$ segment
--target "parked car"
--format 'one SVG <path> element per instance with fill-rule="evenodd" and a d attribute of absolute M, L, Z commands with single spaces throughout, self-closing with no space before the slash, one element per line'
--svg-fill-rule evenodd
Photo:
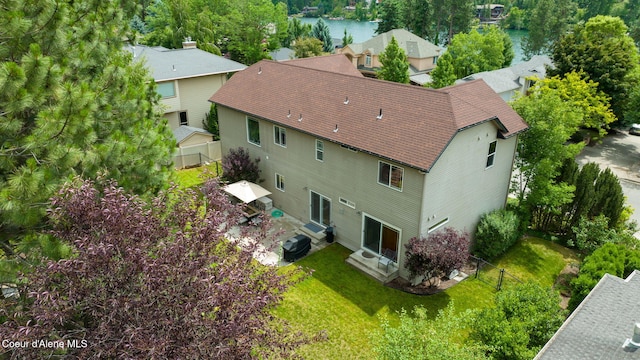
<path fill-rule="evenodd" d="M 634 135 L 640 135 L 640 124 L 632 124 L 630 129 L 629 130 L 629 134 Z"/>

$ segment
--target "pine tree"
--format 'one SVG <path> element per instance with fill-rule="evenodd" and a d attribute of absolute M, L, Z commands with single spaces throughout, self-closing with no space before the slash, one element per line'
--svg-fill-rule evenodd
<path fill-rule="evenodd" d="M 381 68 L 377 73 L 379 79 L 401 83 L 409 83 L 409 65 L 406 54 L 403 49 L 400 48 L 396 39 L 392 36 L 390 43 L 380 55 Z"/>
<path fill-rule="evenodd" d="M 4 34 L 0 40 L 0 187 L 0 245 L 8 259 L 16 252 L 15 246 L 22 239 L 35 239 L 30 235 L 46 226 L 46 203 L 61 184 L 77 173 L 89 178 L 103 172 L 118 181 L 121 185 L 138 193 L 153 192 L 165 186 L 171 167 L 171 151 L 175 143 L 159 112 L 154 85 L 143 65 L 134 65 L 130 55 L 122 51 L 122 40 L 126 35 L 127 24 L 136 8 L 135 1 L 80 2 L 76 1 L 13 1 L 5 1 L 0 16 Z M 19 252 L 28 253 L 28 248 L 20 247 Z"/>
<path fill-rule="evenodd" d="M 334 51 L 334 47 L 329 28 L 325 22 L 320 17 L 314 25 L 311 32 L 311 36 L 322 41 L 323 43 L 323 51 L 330 53 Z"/>

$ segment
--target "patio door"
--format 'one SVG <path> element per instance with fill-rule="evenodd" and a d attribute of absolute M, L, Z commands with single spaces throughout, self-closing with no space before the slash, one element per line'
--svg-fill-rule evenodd
<path fill-rule="evenodd" d="M 310 220 L 318 224 L 326 227 L 330 226 L 331 218 L 331 200 L 315 192 L 310 191 Z"/>
<path fill-rule="evenodd" d="M 378 254 L 387 254 L 391 252 L 397 255 L 400 236 L 400 230 L 393 227 L 367 215 L 364 215 L 363 226 L 363 247 Z"/>

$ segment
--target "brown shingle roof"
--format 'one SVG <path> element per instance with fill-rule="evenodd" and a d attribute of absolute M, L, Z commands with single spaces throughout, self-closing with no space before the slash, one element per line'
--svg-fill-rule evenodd
<path fill-rule="evenodd" d="M 334 55 L 312 57 L 299 59 L 289 60 L 287 64 L 308 68 L 327 71 L 360 77 L 363 77 L 362 73 L 349 61 L 345 55 L 341 54 L 332 54 Z"/>
<path fill-rule="evenodd" d="M 424 88 L 367 78 L 356 77 L 265 60 L 257 63 L 233 76 L 226 84 L 211 97 L 210 101 L 268 121 L 385 158 L 428 172 L 456 133 L 464 128 L 487 121 L 496 120 L 503 136 L 508 137 L 526 129 L 527 125 L 506 103 L 481 80 L 438 90 Z M 381 109 L 383 118 L 376 119 Z"/>

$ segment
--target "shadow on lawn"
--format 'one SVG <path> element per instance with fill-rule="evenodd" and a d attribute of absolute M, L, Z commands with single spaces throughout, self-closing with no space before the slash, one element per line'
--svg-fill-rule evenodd
<path fill-rule="evenodd" d="M 359 308 L 370 316 L 374 316 L 386 307 L 392 312 L 398 312 L 403 309 L 410 311 L 417 305 L 423 305 L 429 310 L 429 314 L 435 316 L 439 310 L 445 308 L 450 300 L 449 294 L 443 292 L 430 296 L 413 295 L 399 290 L 387 287 L 345 263 L 346 258 L 351 254 L 350 250 L 338 244 L 333 244 L 301 260 L 297 264 L 305 268 L 313 269 L 312 277 L 319 281 Z"/>

